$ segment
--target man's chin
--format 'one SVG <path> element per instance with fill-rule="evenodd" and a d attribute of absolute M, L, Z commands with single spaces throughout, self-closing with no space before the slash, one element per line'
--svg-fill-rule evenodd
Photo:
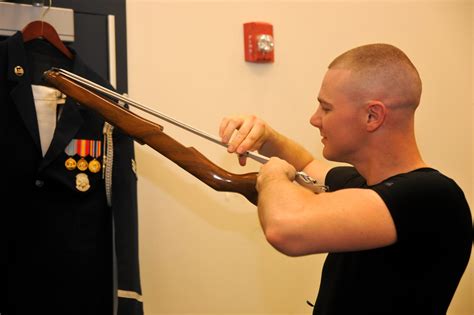
<path fill-rule="evenodd" d="M 332 156 L 329 151 L 329 149 L 328 151 L 325 145 L 322 152 L 323 157 L 327 160 L 332 161 L 333 161 Z"/>
<path fill-rule="evenodd" d="M 336 157 L 338 156 L 332 153 L 324 147 L 322 154 L 325 159 L 329 161 L 336 162 L 343 162 L 340 158 Z"/>

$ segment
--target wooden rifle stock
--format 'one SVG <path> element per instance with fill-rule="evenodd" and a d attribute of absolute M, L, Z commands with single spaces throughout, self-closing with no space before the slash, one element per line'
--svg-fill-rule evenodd
<path fill-rule="evenodd" d="M 162 131 L 163 127 L 136 114 L 105 98 L 94 93 L 54 70 L 49 70 L 44 73 L 44 79 L 59 90 L 70 97 L 99 114 L 107 121 L 142 144 L 146 144 L 209 186 L 218 191 L 224 191 L 240 193 L 244 196 L 251 202 L 256 205 L 258 196 L 255 185 L 257 173 L 235 174 L 229 172 L 219 167 L 210 161 L 202 154 L 193 147 L 186 147 Z"/>

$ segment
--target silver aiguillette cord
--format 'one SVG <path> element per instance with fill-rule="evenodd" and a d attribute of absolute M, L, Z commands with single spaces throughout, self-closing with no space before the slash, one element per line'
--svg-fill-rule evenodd
<path fill-rule="evenodd" d="M 51 70 L 56 71 L 63 75 L 92 89 L 102 93 L 117 100 L 119 100 L 145 112 L 161 119 L 203 138 L 222 146 L 227 147 L 227 144 L 222 143 L 220 139 L 214 136 L 175 119 L 155 110 L 149 108 L 131 99 L 97 84 L 80 76 L 60 68 L 51 68 Z M 318 184 L 316 180 L 312 178 L 304 172 L 297 172 L 296 181 L 302 185 L 318 193 L 327 190 L 326 186 Z M 254 160 L 263 164 L 269 161 L 268 157 L 252 152 L 247 151 L 244 155 Z"/>

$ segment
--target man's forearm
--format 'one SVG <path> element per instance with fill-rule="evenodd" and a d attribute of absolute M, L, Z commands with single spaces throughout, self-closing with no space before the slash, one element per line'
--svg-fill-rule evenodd
<path fill-rule="evenodd" d="M 268 139 L 266 143 L 265 142 L 259 151 L 259 153 L 269 157 L 276 156 L 284 160 L 293 165 L 295 169 L 299 171 L 306 167 L 314 158 L 309 151 L 299 144 L 291 139 L 273 130 L 272 137 Z"/>

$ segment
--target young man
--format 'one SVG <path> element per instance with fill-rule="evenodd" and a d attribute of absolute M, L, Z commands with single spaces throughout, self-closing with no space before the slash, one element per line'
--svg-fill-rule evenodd
<path fill-rule="evenodd" d="M 419 74 L 407 56 L 398 48 L 385 44 L 371 44 L 354 48 L 337 57 L 329 66 L 318 95 L 319 107 L 310 120 L 311 124 L 319 129 L 324 146 L 323 155 L 328 160 L 348 163 L 353 166 L 330 168 L 322 162 L 315 160 L 307 150 L 275 130 L 256 116 L 240 116 L 224 118 L 220 126 L 222 141 L 229 144 L 228 151 L 242 153 L 253 149 L 273 158 L 261 168 L 257 181 L 259 219 L 267 240 L 280 252 L 292 256 L 329 252 L 325 263 L 319 292 L 313 314 L 445 314 L 470 257 L 472 220 L 470 210 L 462 191 L 453 180 L 426 165 L 421 156 L 415 140 L 414 113 L 419 103 L 422 89 Z M 302 170 L 330 188 L 328 193 L 315 194 L 293 182 L 296 170 Z M 245 164 L 245 158 L 240 158 L 241 164 Z"/>

